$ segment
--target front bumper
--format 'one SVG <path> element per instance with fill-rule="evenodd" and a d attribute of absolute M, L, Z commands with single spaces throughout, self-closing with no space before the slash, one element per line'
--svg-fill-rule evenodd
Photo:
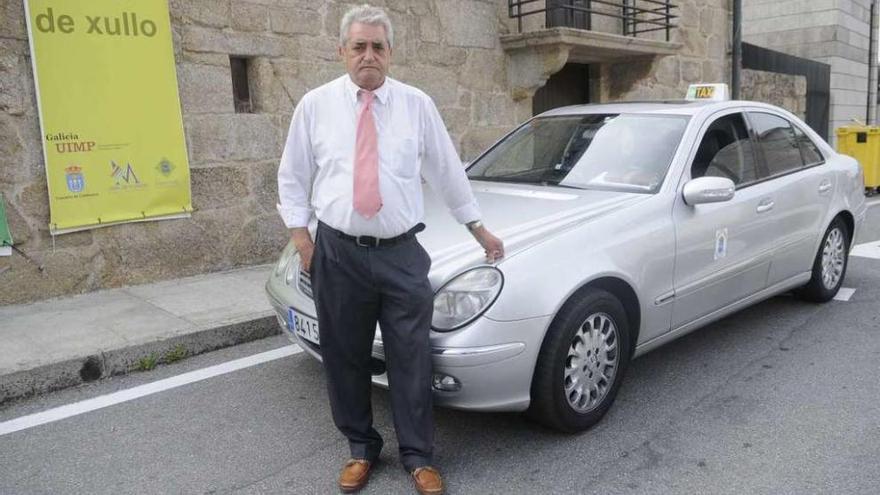
<path fill-rule="evenodd" d="M 543 334 L 550 320 L 550 316 L 510 322 L 500 322 L 481 317 L 464 329 L 449 333 L 432 332 L 431 341 L 435 380 L 445 377 L 453 377 L 459 390 L 451 391 L 433 387 L 435 404 L 456 409 L 483 411 L 523 411 L 529 406 L 532 374 Z M 299 292 L 286 304 L 274 293 L 270 282 L 266 287 L 270 302 L 275 310 L 279 324 L 287 337 L 316 359 L 321 360 L 320 347 L 289 331 L 286 320 L 288 306 L 311 317 L 315 315 L 314 303 Z M 384 363 L 385 356 L 381 333 L 377 330 L 372 355 Z M 386 372 L 372 377 L 373 384 L 385 388 L 389 386 Z"/>

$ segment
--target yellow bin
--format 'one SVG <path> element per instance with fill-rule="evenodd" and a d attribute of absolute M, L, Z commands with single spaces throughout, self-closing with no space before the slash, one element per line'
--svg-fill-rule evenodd
<path fill-rule="evenodd" d="M 877 188 L 880 184 L 880 126 L 849 125 L 841 127 L 836 130 L 837 142 L 837 151 L 842 154 L 848 155 L 857 159 L 861 165 L 864 173 L 865 187 L 871 189 Z"/>

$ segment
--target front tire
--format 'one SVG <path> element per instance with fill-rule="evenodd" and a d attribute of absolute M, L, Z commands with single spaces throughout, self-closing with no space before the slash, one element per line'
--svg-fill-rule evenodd
<path fill-rule="evenodd" d="M 528 415 L 533 419 L 549 427 L 566 432 L 578 432 L 588 429 L 601 419 L 613 403 L 629 363 L 631 349 L 629 323 L 622 302 L 609 292 L 598 289 L 589 289 L 565 304 L 551 324 L 539 354 L 531 389 L 531 403 Z"/>
<path fill-rule="evenodd" d="M 848 262 L 849 247 L 850 243 L 848 228 L 841 218 L 836 217 L 831 223 L 825 233 L 813 263 L 811 279 L 808 283 L 795 291 L 795 295 L 801 299 L 813 302 L 826 302 L 832 299 L 838 292 L 844 279 Z"/>

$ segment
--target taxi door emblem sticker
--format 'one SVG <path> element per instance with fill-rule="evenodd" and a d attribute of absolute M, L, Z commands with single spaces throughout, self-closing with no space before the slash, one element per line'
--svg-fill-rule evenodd
<path fill-rule="evenodd" d="M 728 228 L 716 230 L 716 235 L 714 256 L 714 260 L 718 260 L 723 258 L 726 256 L 728 240 Z"/>

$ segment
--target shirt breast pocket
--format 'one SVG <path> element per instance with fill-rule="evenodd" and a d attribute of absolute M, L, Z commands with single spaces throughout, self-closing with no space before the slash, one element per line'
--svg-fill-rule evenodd
<path fill-rule="evenodd" d="M 417 139 L 413 136 L 394 136 L 390 138 L 390 146 L 387 148 L 389 152 L 385 157 L 385 161 L 388 165 L 392 174 L 398 177 L 407 179 L 412 178 L 418 175 L 419 162 L 418 160 L 419 148 Z"/>
<path fill-rule="evenodd" d="M 349 156 L 353 156 L 353 144 L 344 139 L 344 135 L 336 130 L 324 127 L 319 127 L 311 144 L 314 156 L 319 166 L 326 163 L 330 163 L 344 160 Z"/>

